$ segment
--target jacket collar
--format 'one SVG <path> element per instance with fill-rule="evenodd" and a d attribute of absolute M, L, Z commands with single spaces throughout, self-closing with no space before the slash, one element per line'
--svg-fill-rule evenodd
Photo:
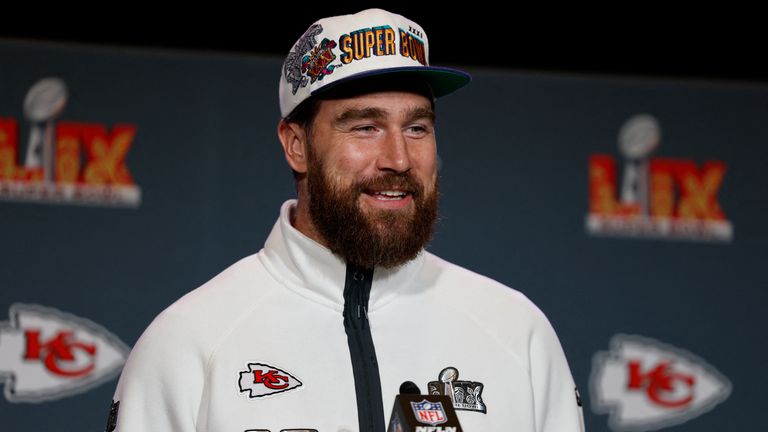
<path fill-rule="evenodd" d="M 308 299 L 342 311 L 344 304 L 343 294 L 346 271 L 346 263 L 327 248 L 311 239 L 293 227 L 290 222 L 290 213 L 296 204 L 296 199 L 286 201 L 281 207 L 280 215 L 265 243 L 264 249 L 259 254 L 266 268 L 274 278 L 296 293 Z M 412 283 L 423 264 L 425 252 L 423 250 L 415 259 L 395 269 L 375 268 L 368 309 L 369 313 L 384 305 L 394 298 L 397 292 Z"/>

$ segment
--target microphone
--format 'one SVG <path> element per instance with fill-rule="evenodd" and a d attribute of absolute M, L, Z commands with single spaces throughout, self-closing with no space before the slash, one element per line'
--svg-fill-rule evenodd
<path fill-rule="evenodd" d="M 463 432 L 458 420 L 451 398 L 446 395 L 422 395 L 416 384 L 410 381 L 404 381 L 399 388 L 400 394 L 396 396 L 387 432 Z"/>
<path fill-rule="evenodd" d="M 421 394 L 421 392 L 417 385 L 411 381 L 406 381 L 401 384 L 399 391 L 400 395 L 417 395 Z"/>

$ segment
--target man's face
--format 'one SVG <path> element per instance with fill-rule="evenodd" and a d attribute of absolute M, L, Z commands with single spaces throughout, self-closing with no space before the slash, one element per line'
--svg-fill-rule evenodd
<path fill-rule="evenodd" d="M 436 144 L 434 130 L 434 114 L 429 100 L 420 94 L 396 91 L 383 91 L 344 99 L 322 100 L 314 122 L 308 148 L 308 177 L 309 213 L 315 227 L 332 251 L 352 263 L 368 267 L 378 266 L 395 267 L 415 257 L 430 239 L 437 212 L 437 189 Z"/>

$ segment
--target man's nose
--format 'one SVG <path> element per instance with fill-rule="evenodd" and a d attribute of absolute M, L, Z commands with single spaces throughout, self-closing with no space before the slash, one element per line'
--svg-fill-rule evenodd
<path fill-rule="evenodd" d="M 382 147 L 377 160 L 377 169 L 382 170 L 393 171 L 399 173 L 405 172 L 411 169 L 411 161 L 408 149 L 408 142 L 402 131 L 396 131 L 386 135 L 386 139 L 382 142 Z"/>

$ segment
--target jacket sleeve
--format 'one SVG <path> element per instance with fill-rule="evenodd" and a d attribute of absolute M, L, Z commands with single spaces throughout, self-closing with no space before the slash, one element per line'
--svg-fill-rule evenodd
<path fill-rule="evenodd" d="M 116 432 L 195 431 L 205 378 L 205 357 L 182 318 L 173 316 L 172 312 L 164 311 L 144 332 L 133 348 L 121 374 L 114 397 L 113 412 L 117 402 Z"/>
<path fill-rule="evenodd" d="M 532 387 L 534 394 L 535 419 L 537 432 L 583 432 L 585 429 L 581 402 L 563 350 L 554 330 L 545 316 L 540 314 L 540 318 L 533 329 L 530 341 L 530 362 Z"/>

